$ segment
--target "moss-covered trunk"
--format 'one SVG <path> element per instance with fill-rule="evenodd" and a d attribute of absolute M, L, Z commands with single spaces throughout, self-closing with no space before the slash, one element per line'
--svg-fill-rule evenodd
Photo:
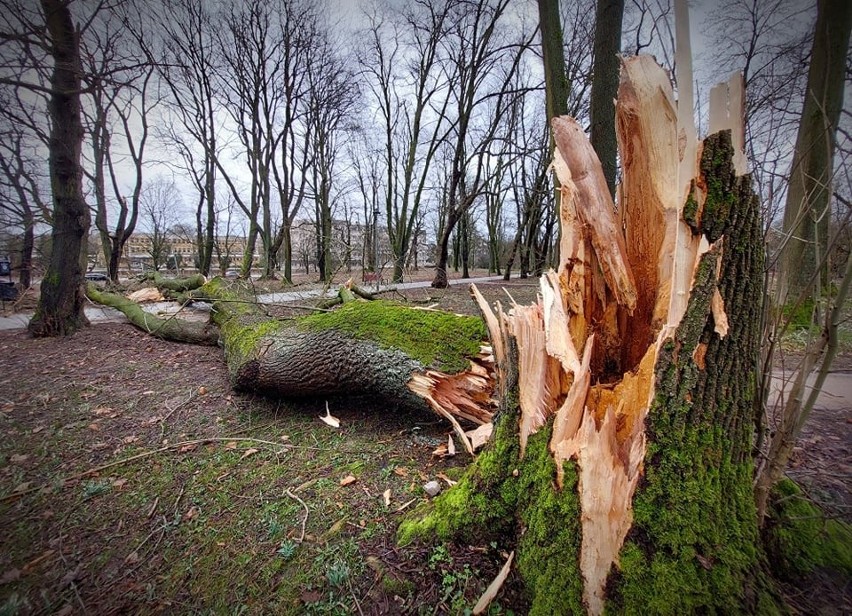
<path fill-rule="evenodd" d="M 319 308 L 306 316 L 278 319 L 268 316 L 265 307 L 257 302 L 251 282 L 217 278 L 207 281 L 201 275 L 179 280 L 151 277 L 159 287 L 180 293 L 179 300 L 212 302 L 211 325 L 171 318 L 161 319 L 142 310 L 136 303 L 120 295 L 103 292 L 89 285 L 90 300 L 121 310 L 135 326 L 155 336 L 173 341 L 222 345 L 234 389 L 284 397 L 374 396 L 391 406 L 435 411 L 451 423 L 464 447 L 472 452 L 474 445 L 463 429 L 461 420 L 476 427 L 491 421 L 494 382 L 486 331 L 480 318 L 430 310 L 421 310 L 386 301 L 361 301 L 372 296 L 357 288 L 341 287 L 338 309 Z"/>
<path fill-rule="evenodd" d="M 647 104 L 660 106 L 659 89 L 637 80 L 626 85 L 639 102 L 622 112 L 620 142 L 627 147 L 621 231 L 596 219 L 607 210 L 588 203 L 608 194 L 599 163 L 585 168 L 578 126 L 553 124 L 557 135 L 557 173 L 564 165 L 563 253 L 559 272 L 548 274 L 538 306 L 516 308 L 508 315 L 483 307 L 497 357 L 503 398 L 492 443 L 482 452 L 460 483 L 400 526 L 401 542 L 435 534 L 444 539 L 489 537 L 516 544 L 518 568 L 535 614 L 623 614 L 750 613 L 774 610 L 774 599 L 763 582 L 757 520 L 752 490 L 753 464 L 751 456 L 753 369 L 756 357 L 763 260 L 758 204 L 747 176 L 736 176 L 729 131 L 706 138 L 687 202 L 670 205 L 679 190 L 663 190 L 670 168 L 679 164 L 675 126 L 635 123 Z M 653 205 L 660 198 L 659 234 L 650 229 L 649 214 L 632 210 Z M 628 80 L 651 69 L 645 64 L 628 62 Z M 657 257 L 660 264 L 632 280 L 645 261 Z M 560 129 L 579 141 L 561 145 Z M 652 139 L 662 139 L 664 148 L 646 145 Z M 635 244 L 622 246 L 619 231 Z"/>

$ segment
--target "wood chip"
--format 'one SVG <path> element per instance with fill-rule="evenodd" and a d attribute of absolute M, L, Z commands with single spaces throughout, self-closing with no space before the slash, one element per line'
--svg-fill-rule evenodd
<path fill-rule="evenodd" d="M 483 614 L 487 609 L 489 605 L 496 597 L 509 574 L 514 556 L 514 551 L 509 554 L 506 562 L 497 575 L 477 602 L 473 609 L 472 614 L 476 615 Z"/>
<path fill-rule="evenodd" d="M 326 415 L 319 417 L 322 421 L 331 427 L 336 428 L 340 428 L 340 420 L 330 414 L 328 403 L 326 401 Z"/>
<path fill-rule="evenodd" d="M 350 485 L 356 482 L 357 478 L 352 475 L 348 475 L 339 481 L 340 486 L 345 486 Z"/>

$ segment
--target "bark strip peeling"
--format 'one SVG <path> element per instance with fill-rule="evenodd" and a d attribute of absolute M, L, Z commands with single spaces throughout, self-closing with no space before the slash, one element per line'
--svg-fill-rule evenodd
<path fill-rule="evenodd" d="M 651 58 L 641 56 L 624 61 L 617 107 L 617 125 L 625 169 L 618 215 L 605 182 L 600 163 L 578 122 L 566 116 L 551 121 L 556 143 L 554 167 L 562 187 L 560 220 L 562 227 L 561 264 L 542 278 L 538 303 L 528 306 L 514 305 L 510 311 L 493 310 L 474 287 L 472 291 L 489 329 L 497 366 L 510 364 L 509 349 L 517 349 L 520 452 L 523 457 L 529 437 L 553 421 L 549 448 L 556 464 L 558 489 L 563 487 L 564 462 L 577 461 L 582 535 L 580 567 L 584 580 L 583 599 L 590 614 L 603 613 L 607 578 L 633 522 L 632 499 L 643 470 L 646 448 L 645 419 L 655 395 L 655 370 L 662 344 L 667 341 L 680 321 L 691 292 L 699 256 L 709 251 L 721 256 L 722 242 L 714 237 L 712 242 L 684 221 L 683 211 L 690 200 L 703 200 L 697 158 L 702 146 L 685 147 L 680 143 L 677 108 L 668 76 Z M 723 336 L 728 327 L 722 298 L 717 289 L 712 298 L 716 332 Z M 701 353 L 697 347 L 680 352 Z"/>

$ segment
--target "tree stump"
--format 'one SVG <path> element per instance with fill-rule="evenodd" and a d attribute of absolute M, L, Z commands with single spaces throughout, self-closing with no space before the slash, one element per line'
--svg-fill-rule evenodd
<path fill-rule="evenodd" d="M 763 263 L 759 208 L 748 177 L 735 172 L 730 129 L 713 135 L 694 148 L 684 147 L 669 76 L 647 56 L 624 62 L 617 105 L 617 124 L 623 171 L 619 209 L 615 211 L 599 162 L 577 122 L 567 117 L 554 119 L 555 168 L 562 185 L 560 266 L 543 277 L 537 304 L 494 310 L 474 290 L 487 323 L 495 355 L 501 400 L 494 438 L 457 485 L 401 525 L 399 537 L 403 543 L 419 536 L 514 539 L 519 572 L 530 595 L 533 614 L 757 613 L 774 607 L 775 599 L 760 573 L 761 553 L 752 487 L 752 407 Z"/>

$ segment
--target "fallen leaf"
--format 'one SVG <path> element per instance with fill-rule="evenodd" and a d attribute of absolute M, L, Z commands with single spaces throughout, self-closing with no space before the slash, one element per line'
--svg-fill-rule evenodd
<path fill-rule="evenodd" d="M 358 480 L 353 475 L 349 475 L 339 481 L 340 486 L 346 486 L 354 483 Z"/>
<path fill-rule="evenodd" d="M 195 443 L 191 443 L 193 444 L 187 444 L 179 448 L 179 453 L 185 453 L 196 450 L 198 445 Z"/>
<path fill-rule="evenodd" d="M 26 461 L 29 457 L 28 455 L 18 454 L 13 454 L 10 458 L 11 463 L 15 464 L 19 464 L 19 465 Z"/>
<path fill-rule="evenodd" d="M 21 574 L 20 570 L 14 568 L 4 572 L 0 578 L 0 584 L 7 584 L 16 581 L 20 579 Z"/>
<path fill-rule="evenodd" d="M 447 456 L 451 457 L 456 455 L 456 450 L 452 434 L 448 434 L 447 452 Z"/>
<path fill-rule="evenodd" d="M 130 444 L 135 442 L 139 440 L 139 437 L 135 435 L 130 435 L 128 436 L 127 436 L 122 439 L 125 444 Z"/>
<path fill-rule="evenodd" d="M 193 505 L 183 516 L 183 520 L 191 520 L 199 516 L 199 509 Z"/>
<path fill-rule="evenodd" d="M 336 428 L 340 428 L 340 420 L 330 414 L 328 403 L 326 401 L 326 415 L 319 417 L 322 421 L 331 427 Z"/>
<path fill-rule="evenodd" d="M 56 551 L 52 549 L 49 549 L 23 566 L 23 571 L 26 572 L 30 571 L 43 562 L 51 557 Z"/>
<path fill-rule="evenodd" d="M 134 564 L 139 562 L 140 558 L 138 552 L 134 551 L 127 555 L 127 556 L 124 560 L 124 564 Z"/>
<path fill-rule="evenodd" d="M 34 428 L 33 428 L 31 432 L 33 434 L 39 433 L 40 432 L 44 430 L 44 426 L 38 426 Z"/>
<path fill-rule="evenodd" d="M 432 456 L 437 457 L 446 457 L 448 454 L 448 449 L 447 445 L 442 443 L 432 452 Z"/>
<path fill-rule="evenodd" d="M 225 447 L 224 445 L 225 450 L 235 450 L 237 447 L 237 442 L 235 441 L 230 441 L 225 444 Z"/>
<path fill-rule="evenodd" d="M 383 496 L 384 503 L 387 508 L 390 504 L 391 491 L 392 490 L 388 489 L 384 491 Z"/>
<path fill-rule="evenodd" d="M 16 493 L 23 492 L 29 489 L 32 484 L 32 482 L 24 482 L 19 484 L 13 489 L 13 493 Z"/>
<path fill-rule="evenodd" d="M 397 467 L 392 471 L 398 476 L 403 477 L 407 477 L 409 473 L 407 468 L 403 467 Z"/>
<path fill-rule="evenodd" d="M 101 428 L 100 428 L 99 424 L 95 423 L 93 423 L 88 426 L 89 431 L 90 430 L 95 431 L 100 431 Z"/>
<path fill-rule="evenodd" d="M 249 448 L 244 452 L 240 459 L 241 460 L 246 458 L 257 453 L 259 450 L 255 448 Z"/>
<path fill-rule="evenodd" d="M 121 478 L 123 479 L 118 479 L 112 482 L 112 486 L 116 488 L 120 488 L 124 486 L 127 482 L 127 479 Z"/>
<path fill-rule="evenodd" d="M 80 568 L 78 565 L 76 568 L 68 572 L 62 577 L 60 582 L 61 586 L 65 586 L 72 583 L 79 577 L 80 572 Z"/>
<path fill-rule="evenodd" d="M 98 416 L 107 415 L 113 412 L 113 409 L 109 407 L 97 407 L 92 411 L 95 416 Z"/>

